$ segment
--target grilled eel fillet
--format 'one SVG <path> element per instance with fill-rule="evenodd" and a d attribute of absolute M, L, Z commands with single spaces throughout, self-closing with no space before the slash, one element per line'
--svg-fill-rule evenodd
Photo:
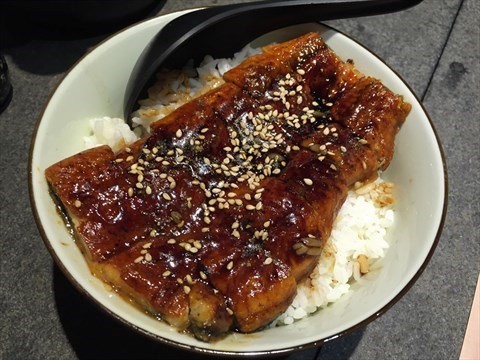
<path fill-rule="evenodd" d="M 251 57 L 224 75 L 223 85 L 192 101 L 152 125 L 151 134 L 115 154 L 107 145 L 88 150 L 51 165 L 45 173 L 52 192 L 72 221 L 76 238 L 93 272 L 147 310 L 181 330 L 188 330 L 201 339 L 209 341 L 234 329 L 243 332 L 252 332 L 266 325 L 286 309 L 294 298 L 297 284 L 312 271 L 330 234 L 333 223 L 352 183 L 369 181 L 388 166 L 393 156 L 394 138 L 410 110 L 410 106 L 375 79 L 359 74 L 351 61 L 343 62 L 327 46 L 318 34 L 312 33 L 293 40 L 265 47 L 262 53 Z"/>

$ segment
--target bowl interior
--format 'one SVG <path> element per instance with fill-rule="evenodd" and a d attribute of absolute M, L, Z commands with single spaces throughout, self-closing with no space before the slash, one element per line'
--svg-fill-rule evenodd
<path fill-rule="evenodd" d="M 281 352 L 324 341 L 337 336 L 360 324 L 368 322 L 385 310 L 408 289 L 425 265 L 438 239 L 445 210 L 445 177 L 443 159 L 439 143 L 427 114 L 407 85 L 377 57 L 347 36 L 318 24 L 306 24 L 275 31 L 256 40 L 253 45 L 285 40 L 310 31 L 320 32 L 331 47 L 344 59 L 352 59 L 362 72 L 379 78 L 393 91 L 403 95 L 413 106 L 411 113 L 397 138 L 395 157 L 390 167 L 382 176 L 396 184 L 396 218 L 394 228 L 388 233 L 391 246 L 377 270 L 373 271 L 353 285 L 353 290 L 333 305 L 292 325 L 270 329 L 247 335 L 233 334 L 220 342 L 209 344 L 198 341 L 187 335 L 181 334 L 169 326 L 144 314 L 111 291 L 99 280 L 92 276 L 81 253 L 66 229 L 50 197 L 43 171 L 50 165 L 83 149 L 83 137 L 88 135 L 88 119 L 102 116 L 121 117 L 125 85 L 138 55 L 157 31 L 180 12 L 159 17 L 128 28 L 99 45 L 77 63 L 58 86 L 47 105 L 37 127 L 31 150 L 30 189 L 36 219 L 45 242 L 56 261 L 72 282 L 108 312 L 140 331 L 165 342 L 189 349 L 227 354 L 240 352 L 261 353 Z"/>

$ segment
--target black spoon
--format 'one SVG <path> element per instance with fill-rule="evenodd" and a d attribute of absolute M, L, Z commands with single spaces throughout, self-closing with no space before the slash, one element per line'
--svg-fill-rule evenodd
<path fill-rule="evenodd" d="M 228 57 L 258 36 L 282 27 L 304 23 L 335 19 L 375 15 L 399 11 L 418 4 L 423 0 L 375 0 L 343 1 L 333 2 L 329 0 L 275 0 L 273 1 L 260 1 L 242 4 L 211 7 L 191 12 L 174 19 L 159 31 L 139 57 L 127 84 L 124 101 L 124 111 L 125 119 L 130 119 L 130 115 L 141 96 L 145 96 L 147 88 L 152 85 L 155 73 L 161 65 L 168 68 L 175 68 L 184 65 L 188 60 L 193 59 L 198 62 L 207 54 L 217 57 Z"/>

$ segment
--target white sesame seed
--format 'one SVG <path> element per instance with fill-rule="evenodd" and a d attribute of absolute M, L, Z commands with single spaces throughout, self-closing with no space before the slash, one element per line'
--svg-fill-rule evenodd
<path fill-rule="evenodd" d="M 182 137 L 182 133 L 181 129 L 179 129 L 175 132 L 177 133 L 175 134 L 177 138 L 178 138 Z"/>
<path fill-rule="evenodd" d="M 194 247 L 198 249 L 201 249 L 202 247 L 202 245 L 200 241 L 199 240 L 195 240 L 193 243 Z"/>
<path fill-rule="evenodd" d="M 233 268 L 233 261 L 230 261 L 227 265 L 227 269 L 230 270 Z"/>
<path fill-rule="evenodd" d="M 271 264 L 273 260 L 273 259 L 269 257 L 265 259 L 264 264 L 267 265 Z"/>
<path fill-rule="evenodd" d="M 310 186 L 313 185 L 313 181 L 312 180 L 308 178 L 304 178 L 303 180 L 305 184 Z"/>
<path fill-rule="evenodd" d="M 74 203 L 75 207 L 80 208 L 82 205 L 81 201 L 77 199 Z"/>

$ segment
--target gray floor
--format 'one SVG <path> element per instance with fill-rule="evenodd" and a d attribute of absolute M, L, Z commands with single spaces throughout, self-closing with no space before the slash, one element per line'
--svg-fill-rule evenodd
<path fill-rule="evenodd" d="M 286 359 L 458 359 L 479 270 L 479 121 L 480 105 L 479 76 L 480 2 L 476 0 L 425 0 L 422 4 L 404 12 L 390 15 L 327 22 L 332 26 L 350 35 L 378 54 L 409 83 L 428 110 L 444 147 L 449 174 L 449 206 L 443 234 L 436 251 L 425 271 L 411 290 L 383 316 L 361 329 L 326 344 L 321 348 L 313 348 L 289 355 Z M 27 186 L 29 146 L 36 121 L 51 92 L 66 70 L 90 48 L 106 37 L 97 34 L 71 40 L 67 33 L 60 39 L 17 23 L 12 25 L 5 12 L 0 11 L 3 27 L 0 36 L 2 51 L 9 65 L 14 92 L 10 105 L 0 116 L 2 149 L 0 153 L 1 181 L 0 204 L 1 253 L 0 286 L 0 359 L 180 358 L 198 358 L 153 342 L 121 326 L 106 316 L 76 291 L 54 264 L 42 242 L 31 213 Z M 233 1 L 176 1 L 170 0 L 154 11 L 164 13 L 184 8 L 215 4 L 225 4 Z"/>

